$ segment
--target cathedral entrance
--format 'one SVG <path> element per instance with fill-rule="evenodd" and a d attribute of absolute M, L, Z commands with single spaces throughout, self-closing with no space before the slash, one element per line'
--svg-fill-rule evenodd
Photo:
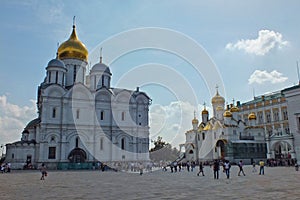
<path fill-rule="evenodd" d="M 216 144 L 217 149 L 218 153 L 218 158 L 223 159 L 224 159 L 226 155 L 224 154 L 226 153 L 225 150 L 225 146 L 227 142 L 226 140 L 218 140 Z"/>
<path fill-rule="evenodd" d="M 74 148 L 70 153 L 68 157 L 69 161 L 72 163 L 84 163 L 86 159 L 87 158 L 86 153 L 83 149 L 76 147 L 78 148 Z"/>
<path fill-rule="evenodd" d="M 291 145 L 289 143 L 282 141 L 280 142 L 278 142 L 274 144 L 274 147 L 275 159 L 288 158 L 290 158 L 289 153 L 291 150 Z"/>

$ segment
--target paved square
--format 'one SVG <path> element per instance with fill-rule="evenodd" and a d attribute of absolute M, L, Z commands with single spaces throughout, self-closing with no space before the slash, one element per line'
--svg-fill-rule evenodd
<path fill-rule="evenodd" d="M 263 199 L 300 199 L 299 183 L 300 171 L 296 172 L 294 167 L 286 167 L 266 168 L 264 177 L 252 172 L 252 166 L 245 166 L 245 170 L 246 176 L 237 176 L 238 166 L 233 166 L 231 170 L 231 179 L 226 179 L 225 174 L 220 170 L 220 180 L 214 180 L 213 177 L 212 169 L 207 166 L 204 167 L 205 176 L 197 176 L 196 171 L 192 172 L 183 171 L 175 173 L 166 172 L 160 170 L 149 173 L 145 173 L 141 176 L 137 173 L 113 172 L 85 171 L 50 171 L 44 181 L 39 180 L 40 176 L 39 171 L 13 171 L 12 173 L 0 174 L 0 185 L 1 199 L 70 199 Z"/>

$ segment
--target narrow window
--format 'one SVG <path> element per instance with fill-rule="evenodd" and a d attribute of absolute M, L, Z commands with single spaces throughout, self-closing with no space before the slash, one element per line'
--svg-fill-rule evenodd
<path fill-rule="evenodd" d="M 79 119 L 80 110 L 78 108 L 76 111 L 76 118 Z"/>
<path fill-rule="evenodd" d="M 102 86 L 104 86 L 104 75 L 103 74 L 101 79 L 102 81 Z"/>
<path fill-rule="evenodd" d="M 125 112 L 122 112 L 122 116 L 121 117 L 123 122 L 125 119 Z"/>
<path fill-rule="evenodd" d="M 55 159 L 56 157 L 56 147 L 49 147 L 48 158 L 49 159 Z"/>
<path fill-rule="evenodd" d="M 62 83 L 63 87 L 65 85 L 64 81 L 65 83 L 65 74 L 63 72 Z"/>
<path fill-rule="evenodd" d="M 56 108 L 53 108 L 52 113 L 52 118 L 56 118 Z"/>
<path fill-rule="evenodd" d="M 121 141 L 121 149 L 124 150 L 125 148 L 125 138 L 122 138 Z"/>
<path fill-rule="evenodd" d="M 49 83 L 51 83 L 51 70 L 49 73 Z"/>
<path fill-rule="evenodd" d="M 77 73 L 76 64 L 73 69 L 73 80 L 74 84 L 76 80 L 76 71 Z"/>
<path fill-rule="evenodd" d="M 205 140 L 205 133 L 202 133 L 202 140 Z"/>
<path fill-rule="evenodd" d="M 57 84 L 58 82 L 58 71 L 56 71 L 55 83 Z"/>
<path fill-rule="evenodd" d="M 79 146 L 79 138 L 77 137 L 75 141 L 75 147 L 78 148 Z"/>
<path fill-rule="evenodd" d="M 100 150 L 103 150 L 103 138 L 101 138 L 100 141 Z"/>
<path fill-rule="evenodd" d="M 13 160 L 14 158 L 14 154 L 13 152 L 11 157 L 12 157 Z"/>
<path fill-rule="evenodd" d="M 104 120 L 104 111 L 101 111 L 100 114 L 100 120 Z"/>

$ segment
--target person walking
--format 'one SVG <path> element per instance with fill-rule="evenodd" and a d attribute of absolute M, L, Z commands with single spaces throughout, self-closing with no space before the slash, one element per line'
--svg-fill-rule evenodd
<path fill-rule="evenodd" d="M 201 172 L 203 177 L 204 175 L 205 177 L 203 169 L 203 167 L 204 169 L 203 164 L 201 161 L 199 164 L 199 172 L 197 174 L 198 177 Z"/>
<path fill-rule="evenodd" d="M 223 166 L 227 179 L 231 178 L 230 177 L 230 171 L 231 165 L 229 161 L 227 160 L 226 160 Z"/>
<path fill-rule="evenodd" d="M 216 159 L 213 164 L 214 178 L 215 179 L 219 179 L 219 169 L 220 171 L 219 161 Z"/>
<path fill-rule="evenodd" d="M 41 180 L 45 180 L 45 178 L 43 177 L 47 176 L 47 174 L 46 167 L 44 163 L 42 163 L 40 170 L 42 175 L 40 179 Z"/>
<path fill-rule="evenodd" d="M 259 175 L 264 175 L 264 166 L 265 164 L 263 160 L 260 160 L 259 164 L 260 168 Z"/>
<path fill-rule="evenodd" d="M 252 171 L 253 173 L 257 172 L 256 168 L 256 164 L 254 160 L 252 163 L 252 168 L 253 166 Z"/>
<path fill-rule="evenodd" d="M 238 165 L 239 167 L 239 169 L 238 176 L 240 176 L 241 171 L 242 173 L 245 177 L 245 174 L 243 168 L 243 162 L 241 159 Z"/>

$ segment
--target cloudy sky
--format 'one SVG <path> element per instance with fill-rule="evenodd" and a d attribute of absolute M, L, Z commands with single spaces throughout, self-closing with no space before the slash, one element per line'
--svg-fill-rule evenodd
<path fill-rule="evenodd" d="M 175 146 L 184 142 L 184 133 L 191 128 L 191 121 L 195 112 L 198 119 L 205 101 L 207 108 L 211 107 L 210 101 L 215 92 L 215 86 L 218 85 L 220 92 L 229 104 L 234 99 L 243 102 L 253 99 L 253 95 L 260 95 L 294 85 L 298 82 L 296 63 L 300 58 L 300 26 L 299 1 L 255 0 L 243 3 L 239 0 L 219 1 L 177 0 L 171 1 L 165 0 L 99 1 L 67 1 L 9 0 L 1 2 L 0 51 L 0 145 L 18 140 L 25 125 L 36 116 L 36 96 L 37 86 L 44 80 L 46 64 L 56 55 L 57 44 L 65 41 L 70 35 L 74 15 L 79 39 L 84 43 L 89 51 L 89 68 L 99 61 L 99 49 L 103 46 L 103 61 L 110 66 L 113 75 L 112 86 L 133 89 L 138 86 L 154 100 L 150 110 L 151 140 L 159 135 Z"/>

